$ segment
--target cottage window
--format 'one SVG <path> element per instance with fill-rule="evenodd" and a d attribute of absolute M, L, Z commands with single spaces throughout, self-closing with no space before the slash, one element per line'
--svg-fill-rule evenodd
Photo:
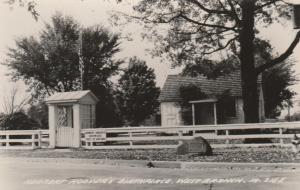
<path fill-rule="evenodd" d="M 224 111 L 225 117 L 236 117 L 236 103 L 235 99 L 229 99 L 231 100 L 227 100 L 224 104 Z"/>

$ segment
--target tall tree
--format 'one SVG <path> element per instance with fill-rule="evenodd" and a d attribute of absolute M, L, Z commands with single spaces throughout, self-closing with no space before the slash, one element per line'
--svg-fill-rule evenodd
<path fill-rule="evenodd" d="M 156 87 L 154 70 L 148 67 L 145 62 L 138 59 L 135 57 L 129 60 L 129 65 L 127 69 L 125 69 L 124 73 L 119 80 L 118 104 L 125 124 L 133 126 L 137 126 L 157 110 L 159 104 L 158 103 L 157 99 L 160 91 L 158 87 Z"/>
<path fill-rule="evenodd" d="M 281 63 L 267 70 L 262 73 L 262 86 L 264 94 L 265 106 L 265 114 L 267 118 L 275 118 L 279 116 L 282 109 L 288 106 L 292 106 L 292 99 L 296 93 L 288 88 L 292 85 L 297 81 L 294 71 L 292 70 L 292 66 L 294 65 L 292 60 L 287 59 Z M 204 59 L 199 61 L 195 64 L 187 64 L 184 68 L 182 72 L 183 75 L 195 76 L 202 75 L 206 76 L 209 78 L 215 78 L 221 75 L 225 75 L 235 70 L 240 69 L 240 64 L 239 60 L 237 56 L 231 56 L 228 58 L 220 61 Z M 272 60 L 274 56 L 273 49 L 268 41 L 256 39 L 254 44 L 256 65 L 260 65 L 267 61 Z"/>
<path fill-rule="evenodd" d="M 192 64 L 197 60 L 221 52 L 228 54 L 234 54 L 239 57 L 241 68 L 242 87 L 244 104 L 245 122 L 259 122 L 257 82 L 258 75 L 289 57 L 298 43 L 300 36 L 300 32 L 297 32 L 295 39 L 293 40 L 287 50 L 277 57 L 260 65 L 255 64 L 254 49 L 254 42 L 257 38 L 259 31 L 259 27 L 269 26 L 272 23 L 281 19 L 291 19 L 291 6 L 281 0 L 200 0 L 154 0 L 150 1 L 142 0 L 133 8 L 138 14 L 134 16 L 127 16 L 127 18 L 143 22 L 148 30 L 153 32 L 148 37 L 156 39 L 156 44 L 155 53 L 159 55 L 167 53 L 175 65 Z M 167 30 L 167 36 L 159 30 Z M 157 30 L 158 25 L 163 26 Z"/>
<path fill-rule="evenodd" d="M 281 114 L 281 110 L 288 107 L 293 105 L 292 100 L 296 93 L 289 88 L 292 85 L 297 81 L 293 70 L 292 69 L 293 64 L 291 61 L 285 62 L 275 66 L 267 71 L 263 72 L 262 77 L 262 85 L 264 97 L 265 114 L 266 118 L 276 118 Z M 230 73 L 235 70 L 240 68 L 238 64 L 238 60 L 232 56 L 230 59 L 224 60 L 219 63 L 217 61 L 207 60 L 201 60 L 202 62 L 195 64 L 185 66 L 181 74 L 190 76 L 195 77 L 202 75 L 206 76 L 209 78 L 215 78 L 221 75 L 225 75 Z"/>
<path fill-rule="evenodd" d="M 16 47 L 8 49 L 8 58 L 5 64 L 12 70 L 10 74 L 14 80 L 23 80 L 28 86 L 36 99 L 41 99 L 56 92 L 72 91 L 81 89 L 81 82 L 78 51 L 81 46 L 83 64 L 81 68 L 83 72 L 83 89 L 89 89 L 93 91 L 100 100 L 100 102 L 97 106 L 98 116 L 98 125 L 107 124 L 109 120 L 114 121 L 112 108 L 114 108 L 111 98 L 112 84 L 110 77 L 118 73 L 118 69 L 122 61 L 115 59 L 114 55 L 120 51 L 119 46 L 119 35 L 111 32 L 107 29 L 101 26 L 97 26 L 86 28 L 82 28 L 72 17 L 64 16 L 58 13 L 52 17 L 52 22 L 46 25 L 44 30 L 40 34 L 38 39 L 32 36 L 28 37 L 22 37 L 16 40 Z M 79 43 L 79 37 L 80 29 L 82 32 L 82 43 Z"/>
<path fill-rule="evenodd" d="M 297 94 L 289 88 L 292 85 L 297 81 L 292 68 L 293 64 L 289 61 L 288 63 L 284 62 L 264 72 L 262 76 L 264 97 L 265 103 L 265 113 L 267 118 L 276 118 L 281 115 L 281 110 L 289 107 L 293 106 L 292 98 Z"/>

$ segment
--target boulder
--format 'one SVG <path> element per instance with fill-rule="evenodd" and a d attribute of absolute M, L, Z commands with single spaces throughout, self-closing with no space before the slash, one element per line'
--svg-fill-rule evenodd
<path fill-rule="evenodd" d="M 209 156 L 212 155 L 213 152 L 211 147 L 207 140 L 202 137 L 195 137 L 194 139 L 188 140 L 184 140 L 182 141 L 183 143 L 177 147 L 177 153 L 180 154 L 196 154 L 205 156 Z"/>

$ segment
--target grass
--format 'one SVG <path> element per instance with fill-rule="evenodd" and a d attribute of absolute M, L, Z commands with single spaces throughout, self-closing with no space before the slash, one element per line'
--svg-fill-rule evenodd
<path fill-rule="evenodd" d="M 237 148 L 215 149 L 212 151 L 214 152 L 212 156 L 201 156 L 193 154 L 182 155 L 178 155 L 174 149 L 163 149 L 157 150 L 153 149 L 149 150 L 89 150 L 76 149 L 60 150 L 47 149 L 25 150 L 0 150 L 0 157 L 20 157 L 53 158 L 73 158 L 96 159 L 111 159 L 134 160 L 145 160 L 168 161 L 179 161 L 202 162 L 245 162 L 256 163 L 260 162 L 269 163 L 300 163 L 300 154 L 296 154 L 292 152 L 290 148 L 268 147 L 261 148 Z"/>

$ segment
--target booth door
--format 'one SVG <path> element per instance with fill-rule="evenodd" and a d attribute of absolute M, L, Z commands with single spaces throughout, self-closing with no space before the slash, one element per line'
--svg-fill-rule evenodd
<path fill-rule="evenodd" d="M 58 117 L 57 121 L 56 134 L 56 146 L 59 147 L 73 147 L 74 134 L 73 117 L 73 107 L 71 106 L 58 106 L 58 112 L 57 110 Z"/>

